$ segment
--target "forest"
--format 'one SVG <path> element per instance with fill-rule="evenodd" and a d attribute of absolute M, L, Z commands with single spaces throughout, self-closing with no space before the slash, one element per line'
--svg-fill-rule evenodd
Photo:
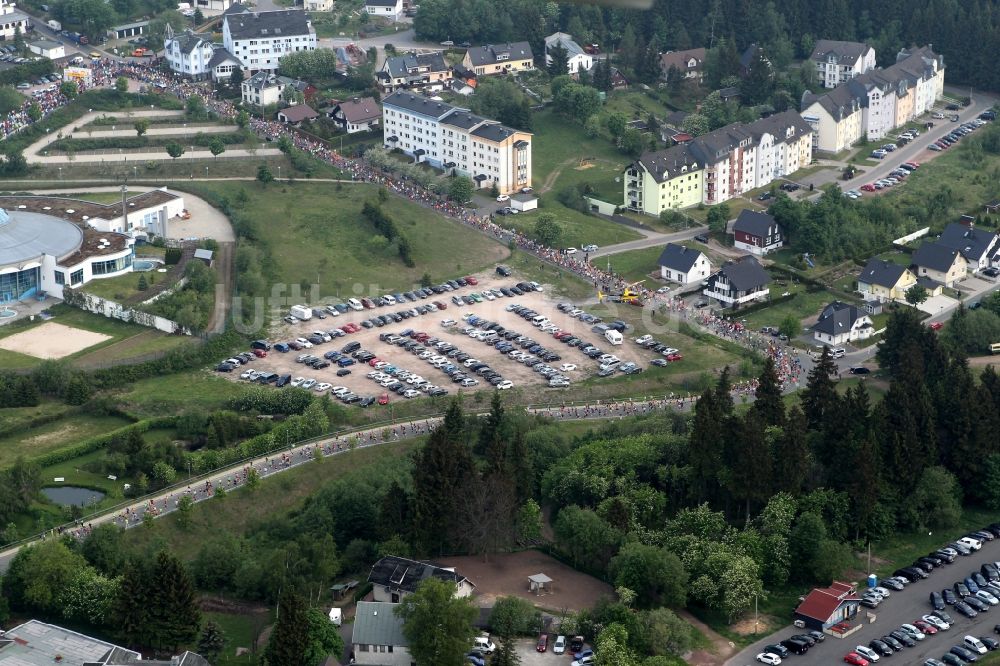
<path fill-rule="evenodd" d="M 168 645 L 175 634 L 192 641 L 197 629 L 153 638 L 123 621 L 136 602 L 125 594 L 121 576 L 153 572 L 177 559 L 195 590 L 268 603 L 317 599 L 339 575 L 363 575 L 380 554 L 432 557 L 448 554 L 482 554 L 536 546 L 614 585 L 619 596 L 586 613 L 562 617 L 563 626 L 597 639 L 613 625 L 616 664 L 657 664 L 652 659 L 678 653 L 690 640 L 664 610 L 686 608 L 731 619 L 740 617 L 764 591 L 828 582 L 852 566 L 854 553 L 870 540 L 957 524 L 964 505 L 1000 509 L 1000 457 L 994 444 L 1000 424 L 1000 378 L 992 368 L 973 372 L 959 348 L 945 343 L 908 308 L 893 310 L 878 358 L 889 390 L 877 401 L 861 382 L 839 391 L 836 367 L 825 354 L 794 401 L 783 397 L 772 363 L 765 363 L 753 403 L 735 404 L 727 370 L 700 397 L 692 415 L 672 412 L 614 422 L 573 437 L 547 420 L 504 405 L 497 394 L 486 417 L 471 417 L 458 399 L 451 404 L 442 425 L 403 464 L 387 459 L 332 481 L 289 513 L 260 517 L 248 532 L 211 534 L 181 551 L 163 553 L 165 542 L 153 540 L 138 548 L 115 527 L 101 527 L 82 541 L 65 538 L 22 550 L 0 584 L 11 611 L 84 622 L 131 645 Z M 194 427 L 215 447 L 240 429 L 238 417 L 221 414 Z M 553 542 L 542 539 L 542 506 L 551 512 Z M 252 409 L 261 398 L 256 394 L 232 402 L 232 410 Z M 304 423 L 323 417 L 310 401 Z M 74 584 L 79 568 L 79 563 L 92 579 Z M 155 600 L 162 591 L 147 588 L 143 593 Z M 282 599 L 289 589 L 301 598 Z M 71 592 L 85 599 L 61 600 Z"/>
<path fill-rule="evenodd" d="M 542 52 L 543 37 L 557 30 L 572 34 L 578 43 L 599 43 L 605 52 L 616 48 L 628 60 L 641 53 L 717 46 L 727 40 L 741 52 L 753 42 L 761 46 L 780 71 L 794 58 L 808 58 L 817 39 L 866 41 L 876 49 L 879 65 L 889 66 L 902 47 L 929 44 L 946 58 L 948 82 L 990 90 L 1000 90 L 1000 72 L 992 61 L 1000 49 L 1000 7 L 995 1 L 960 2 L 956 0 L 836 0 L 818 3 L 795 0 L 770 0 L 753 4 L 750 0 L 708 0 L 704 4 L 676 0 L 655 0 L 649 11 L 604 7 L 589 4 L 542 2 L 535 0 L 424 0 L 414 23 L 419 38 L 433 40 L 469 41 L 475 44 L 527 40 L 537 55 Z"/>

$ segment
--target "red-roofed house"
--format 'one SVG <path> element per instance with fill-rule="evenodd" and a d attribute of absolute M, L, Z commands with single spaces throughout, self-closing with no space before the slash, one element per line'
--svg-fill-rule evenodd
<path fill-rule="evenodd" d="M 860 599 L 857 595 L 855 585 L 835 581 L 827 588 L 815 588 L 809 593 L 795 610 L 795 618 L 803 622 L 807 628 L 814 629 L 822 631 L 840 622 L 852 619 L 858 614 Z"/>
<path fill-rule="evenodd" d="M 333 120 L 349 133 L 353 133 L 370 130 L 378 125 L 382 115 L 382 108 L 371 96 L 362 98 L 354 98 L 350 101 L 341 102 L 335 106 L 331 114 Z"/>
<path fill-rule="evenodd" d="M 289 124 L 298 125 L 305 120 L 311 120 L 317 118 L 319 114 L 306 104 L 301 104 L 288 107 L 278 112 L 277 117 L 279 121 Z"/>

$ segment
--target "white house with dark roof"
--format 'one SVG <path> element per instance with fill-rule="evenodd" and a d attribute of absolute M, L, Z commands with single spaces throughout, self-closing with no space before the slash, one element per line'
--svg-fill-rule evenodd
<path fill-rule="evenodd" d="M 248 70 L 255 72 L 263 70 L 273 71 L 278 69 L 281 57 L 289 53 L 317 49 L 316 33 L 306 12 L 300 9 L 260 12 L 251 12 L 242 5 L 234 4 L 223 15 L 223 44 L 227 51 L 238 58 Z"/>
<path fill-rule="evenodd" d="M 397 149 L 421 162 L 425 162 L 436 168 L 468 176 L 473 180 L 477 188 L 488 188 L 495 184 L 502 194 L 509 194 L 531 185 L 531 134 L 504 126 L 498 122 L 478 116 L 464 109 L 411 92 L 399 90 L 382 100 L 383 144 L 388 149 Z"/>
<path fill-rule="evenodd" d="M 912 256 L 912 261 L 917 277 L 926 277 L 947 287 L 954 287 L 955 283 L 966 277 L 969 264 L 959 251 L 933 241 L 925 241 Z"/>
<path fill-rule="evenodd" d="M 825 88 L 833 88 L 871 70 L 876 67 L 876 56 L 874 48 L 864 43 L 832 40 L 818 40 L 810 57 L 816 68 L 818 81 Z"/>
<path fill-rule="evenodd" d="M 567 33 L 557 32 L 544 38 L 547 67 L 553 62 L 549 51 L 561 46 L 566 51 L 567 59 L 567 73 L 573 75 L 583 71 L 589 71 L 593 66 L 593 56 L 589 54 Z"/>
<path fill-rule="evenodd" d="M 354 133 L 371 130 L 379 125 L 382 115 L 382 107 L 371 97 L 363 97 L 341 102 L 333 108 L 330 117 L 348 133 Z"/>
<path fill-rule="evenodd" d="M 766 213 L 743 209 L 735 221 L 733 229 L 734 233 L 735 247 L 759 256 L 764 255 L 783 246 L 784 240 L 781 228 L 772 216 Z"/>
<path fill-rule="evenodd" d="M 853 305 L 838 301 L 834 301 L 825 307 L 821 313 L 816 323 L 812 328 L 815 340 L 820 343 L 832 346 L 840 345 L 858 340 L 868 339 L 874 332 L 873 322 L 868 312 Z"/>
<path fill-rule="evenodd" d="M 227 80 L 235 69 L 242 69 L 242 63 L 221 45 L 213 43 L 209 36 L 194 33 L 189 30 L 175 35 L 168 24 L 167 36 L 164 42 L 164 53 L 170 69 L 178 75 L 198 80 L 210 78 L 216 81 Z"/>
<path fill-rule="evenodd" d="M 30 16 L 16 8 L 14 4 L 7 2 L 7 0 L 0 0 L 0 40 L 5 41 L 12 41 L 19 32 L 23 35 L 27 34 L 30 21 Z"/>
<path fill-rule="evenodd" d="M 373 597 L 375 601 L 394 603 L 398 603 L 408 595 L 414 593 L 422 581 L 428 578 L 436 578 L 456 585 L 455 597 L 470 597 L 477 586 L 452 568 L 439 566 L 432 563 L 394 556 L 384 556 L 373 565 L 368 581 L 373 585 Z"/>
<path fill-rule="evenodd" d="M 958 223 L 950 223 L 945 228 L 936 242 L 941 245 L 958 251 L 967 260 L 969 269 L 976 272 L 989 267 L 993 256 L 1000 248 L 1000 238 L 996 233 Z"/>
<path fill-rule="evenodd" d="M 409 643 L 403 632 L 403 621 L 394 613 L 399 603 L 374 602 L 358 601 L 352 632 L 352 663 L 371 666 L 411 666 L 413 660 L 408 649 Z"/>
<path fill-rule="evenodd" d="M 365 0 L 364 9 L 369 15 L 387 18 L 397 22 L 402 15 L 404 10 L 403 5 L 403 0 Z"/>
<path fill-rule="evenodd" d="M 304 91 L 308 87 L 308 83 L 288 77 L 276 75 L 267 71 L 261 71 L 244 80 L 241 85 L 241 96 L 244 103 L 262 107 L 277 105 L 283 101 L 286 88 L 290 87 L 300 92 Z"/>
<path fill-rule="evenodd" d="M 711 263 L 705 254 L 695 249 L 669 242 L 664 248 L 657 262 L 660 267 L 660 274 L 663 279 L 684 285 L 686 284 L 699 283 L 708 278 L 712 271 Z"/>
<path fill-rule="evenodd" d="M 716 299 L 725 306 L 734 307 L 755 301 L 768 299 L 770 277 L 754 256 L 748 255 L 738 260 L 727 262 L 715 273 L 708 278 L 708 283 L 702 293 L 707 297 Z"/>
<path fill-rule="evenodd" d="M 462 67 L 476 76 L 513 73 L 534 69 L 534 56 L 530 45 L 527 41 L 501 44 L 489 44 L 481 46 L 474 46 L 468 49 L 462 61 Z"/>
<path fill-rule="evenodd" d="M 376 80 L 382 92 L 387 93 L 404 88 L 417 91 L 427 90 L 438 91 L 443 89 L 452 77 L 452 69 L 445 60 L 442 53 L 437 51 L 422 53 L 414 51 L 400 55 L 387 57 L 381 68 L 376 74 Z"/>

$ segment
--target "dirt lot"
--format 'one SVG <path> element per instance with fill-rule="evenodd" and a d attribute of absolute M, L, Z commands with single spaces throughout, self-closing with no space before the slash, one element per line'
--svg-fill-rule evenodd
<path fill-rule="evenodd" d="M 580 351 L 562 344 L 527 321 L 504 309 L 514 303 L 528 306 L 549 318 L 553 323 L 619 357 L 623 362 L 632 361 L 646 368 L 655 354 L 644 350 L 629 341 L 614 347 L 600 335 L 592 332 L 589 325 L 560 312 L 556 307 L 558 301 L 550 297 L 548 290 L 469 305 L 455 306 L 450 296 L 480 291 L 486 287 L 497 288 L 514 284 L 518 280 L 486 274 L 477 276 L 480 284 L 426 299 L 424 304 L 436 299 L 448 305 L 447 310 L 434 312 L 380 328 L 366 329 L 301 352 L 270 352 L 267 358 L 255 360 L 249 368 L 304 377 L 348 388 L 359 395 L 378 395 L 384 392 L 383 388 L 365 376 L 372 369 L 365 365 L 351 366 L 352 373 L 344 377 L 336 377 L 337 365 L 317 371 L 295 362 L 295 358 L 304 352 L 320 356 L 328 350 L 339 350 L 350 342 L 357 341 L 366 349 L 389 363 L 418 374 L 454 394 L 458 388 L 445 373 L 399 347 L 379 341 L 379 334 L 399 332 L 409 327 L 450 342 L 463 351 L 487 363 L 520 388 L 557 395 L 563 389 L 550 389 L 542 376 L 491 347 L 462 333 L 462 314 L 473 313 L 527 336 L 561 355 L 562 359 L 550 364 L 557 368 L 566 363 L 576 364 L 577 369 L 565 372 L 573 383 L 596 373 L 599 365 Z M 313 331 L 337 328 L 348 322 L 358 323 L 373 316 L 406 308 L 397 305 L 289 325 L 283 324 L 272 337 L 272 341 L 285 341 L 310 335 Z M 440 327 L 441 321 L 449 318 L 459 321 L 459 325 L 448 329 Z M 492 390 L 490 383 L 482 382 L 471 390 Z M 239 381 L 239 372 L 233 372 L 229 377 Z M 390 393 L 393 400 L 405 399 Z"/>
<path fill-rule="evenodd" d="M 67 326 L 53 322 L 48 322 L 30 330 L 15 334 L 0 340 L 0 348 L 44 359 L 59 359 L 70 355 L 109 339 L 112 336 Z"/>
<path fill-rule="evenodd" d="M 526 599 L 541 608 L 557 613 L 563 610 L 580 610 L 593 607 L 602 596 L 614 597 L 614 592 L 610 585 L 570 567 L 538 551 L 530 550 L 515 553 L 491 555 L 487 561 L 477 556 L 466 556 L 439 558 L 438 562 L 453 567 L 477 585 L 474 600 L 481 607 L 492 607 L 497 597 L 512 595 Z M 542 572 L 553 579 L 552 592 L 538 596 L 528 590 L 528 576 Z"/>

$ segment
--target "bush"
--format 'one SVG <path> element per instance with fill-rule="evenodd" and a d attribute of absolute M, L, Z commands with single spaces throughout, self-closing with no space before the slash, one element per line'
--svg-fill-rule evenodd
<path fill-rule="evenodd" d="M 174 247 L 170 247 L 165 250 L 164 260 L 166 265 L 174 265 L 178 264 L 182 256 L 182 252 L 181 248 Z"/>
<path fill-rule="evenodd" d="M 113 444 L 123 441 L 133 433 L 141 434 L 153 429 L 163 429 L 175 427 L 177 416 L 166 416 L 141 421 L 98 436 L 90 438 L 76 445 L 57 450 L 34 458 L 30 461 L 42 468 L 68 461 L 108 447 Z"/>

